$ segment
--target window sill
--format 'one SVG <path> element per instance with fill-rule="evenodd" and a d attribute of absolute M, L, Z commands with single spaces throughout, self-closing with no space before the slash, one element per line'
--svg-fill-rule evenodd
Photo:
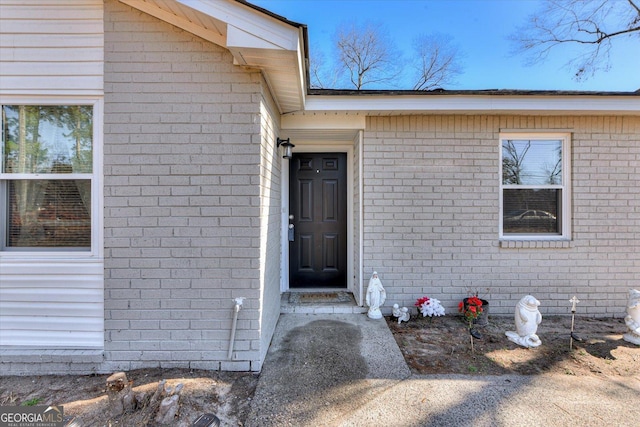
<path fill-rule="evenodd" d="M 103 259 L 90 251 L 45 251 L 4 251 L 0 251 L 0 261 L 23 261 L 46 260 L 64 260 L 91 261 L 101 260 Z"/>
<path fill-rule="evenodd" d="M 70 363 L 101 363 L 104 359 L 104 351 L 102 348 L 90 349 L 55 349 L 47 348 L 43 349 L 31 348 L 12 348 L 4 347 L 0 349 L 0 356 L 4 362 L 23 363 L 40 363 L 47 362 Z"/>
<path fill-rule="evenodd" d="M 572 241 L 568 240 L 500 240 L 500 248 L 511 249 L 567 249 L 573 247 Z"/>

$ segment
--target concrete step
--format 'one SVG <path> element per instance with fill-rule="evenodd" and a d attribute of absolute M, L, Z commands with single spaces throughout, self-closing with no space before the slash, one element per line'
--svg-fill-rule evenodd
<path fill-rule="evenodd" d="M 354 298 L 352 293 L 345 290 L 313 290 L 309 291 L 296 291 L 283 293 L 281 299 L 281 314 L 297 313 L 302 314 L 359 314 L 367 312 L 367 308 L 358 306 Z"/>

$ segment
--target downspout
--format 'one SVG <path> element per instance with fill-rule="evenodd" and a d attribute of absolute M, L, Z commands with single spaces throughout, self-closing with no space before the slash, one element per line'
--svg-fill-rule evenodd
<path fill-rule="evenodd" d="M 228 359 L 232 359 L 232 356 L 235 338 L 237 323 L 239 312 L 243 304 L 244 297 L 239 297 L 234 299 L 235 302 L 233 319 L 232 324 L 230 341 L 228 353 Z"/>

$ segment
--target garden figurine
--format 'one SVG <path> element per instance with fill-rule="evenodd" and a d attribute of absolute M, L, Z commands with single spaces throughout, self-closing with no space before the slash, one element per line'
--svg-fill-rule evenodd
<path fill-rule="evenodd" d="M 368 313 L 367 314 L 370 319 L 379 319 L 383 318 L 380 308 L 384 303 L 386 299 L 386 292 L 378 276 L 378 273 L 374 271 L 370 279 L 366 294 L 366 302 L 369 307 Z"/>
<path fill-rule="evenodd" d="M 402 313 L 400 317 L 398 318 L 398 322 L 401 323 L 403 321 L 407 322 L 410 320 L 410 316 L 409 309 L 406 307 L 402 307 L 401 311 Z"/>
<path fill-rule="evenodd" d="M 629 298 L 627 306 L 627 315 L 625 318 L 625 323 L 628 329 L 627 333 L 623 334 L 623 339 L 628 342 L 638 345 L 640 345 L 640 291 L 633 289 L 629 290 Z"/>
<path fill-rule="evenodd" d="M 408 322 L 410 318 L 410 315 L 408 311 L 409 311 L 407 307 L 404 307 L 400 308 L 398 304 L 394 304 L 392 310 L 393 316 L 397 318 L 398 320 L 398 324 L 399 324 L 403 321 Z"/>
<path fill-rule="evenodd" d="M 531 295 L 527 295 L 520 300 L 516 306 L 515 313 L 515 321 L 516 331 L 508 331 L 505 333 L 509 340 L 521 346 L 529 348 L 541 346 L 541 341 L 536 334 L 538 325 L 541 323 L 542 317 L 538 309 L 540 302 Z"/>

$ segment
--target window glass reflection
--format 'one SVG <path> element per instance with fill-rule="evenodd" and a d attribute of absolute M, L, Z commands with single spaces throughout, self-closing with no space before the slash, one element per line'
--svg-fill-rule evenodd
<path fill-rule="evenodd" d="M 92 173 L 92 106 L 30 106 L 22 105 L 20 106 L 2 106 L 4 146 L 3 171 L 8 173 Z"/>
<path fill-rule="evenodd" d="M 503 140 L 502 145 L 502 179 L 504 185 L 562 185 L 562 140 Z"/>

